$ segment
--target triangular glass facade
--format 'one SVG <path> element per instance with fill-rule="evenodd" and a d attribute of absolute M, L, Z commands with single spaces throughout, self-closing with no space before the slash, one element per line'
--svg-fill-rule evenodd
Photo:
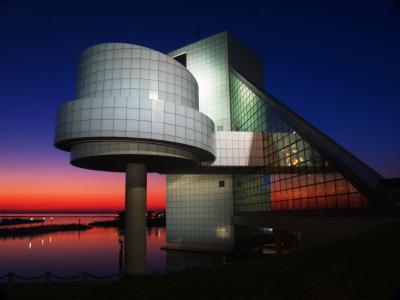
<path fill-rule="evenodd" d="M 236 131 L 254 131 L 263 132 L 265 167 L 240 175 L 234 175 L 234 204 L 235 212 L 287 210 L 303 210 L 353 208 L 363 208 L 369 205 L 365 197 L 326 159 L 313 147 L 308 143 L 306 138 L 297 133 L 295 128 L 275 109 L 268 103 L 268 99 L 264 99 L 244 82 L 234 71 L 230 71 L 230 88 L 232 129 Z"/>

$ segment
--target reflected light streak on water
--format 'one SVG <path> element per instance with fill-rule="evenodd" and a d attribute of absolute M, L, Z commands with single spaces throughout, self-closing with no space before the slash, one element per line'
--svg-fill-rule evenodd
<path fill-rule="evenodd" d="M 63 232 L 47 234 L 34 237 L 0 239 L 0 275 L 11 272 L 24 276 L 35 276 L 48 272 L 63 276 L 74 275 L 84 271 L 99 275 L 107 275 L 114 274 L 120 271 L 120 249 L 123 236 L 116 227 L 104 228 L 95 227 L 92 229 L 81 232 Z M 165 271 L 166 253 L 159 248 L 165 245 L 166 232 L 165 228 L 150 228 L 147 232 L 147 255 L 146 260 L 147 272 L 160 271 Z M 78 223 L 80 218 L 82 224 L 86 224 L 94 221 L 111 219 L 114 217 L 96 216 L 54 216 L 52 224 Z M 50 226 L 50 221 L 47 217 L 45 224 Z"/>

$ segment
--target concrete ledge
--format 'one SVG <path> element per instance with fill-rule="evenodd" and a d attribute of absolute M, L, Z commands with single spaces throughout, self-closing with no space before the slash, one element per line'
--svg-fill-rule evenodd
<path fill-rule="evenodd" d="M 265 227 L 292 232 L 300 232 L 302 237 L 302 247 L 310 247 L 338 240 L 352 238 L 361 234 L 377 230 L 386 226 L 400 226 L 400 218 L 380 217 L 315 217 L 263 216 L 233 216 L 233 222 L 235 226 L 242 226 L 250 228 Z"/>
<path fill-rule="evenodd" d="M 184 251 L 197 252 L 218 253 L 233 253 L 234 249 L 233 245 L 228 246 L 224 245 L 209 245 L 193 244 L 173 243 L 169 242 L 164 246 L 160 248 L 163 250 L 169 250 Z"/>

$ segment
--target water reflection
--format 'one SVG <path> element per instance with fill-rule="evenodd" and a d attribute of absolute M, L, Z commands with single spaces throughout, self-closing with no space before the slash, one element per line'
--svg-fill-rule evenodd
<path fill-rule="evenodd" d="M 48 234 L 32 237 L 24 237 L 0 239 L 0 275 L 10 272 L 25 276 L 34 276 L 48 272 L 65 276 L 78 274 L 85 270 L 95 274 L 101 275 L 116 274 L 120 269 L 120 265 L 119 261 L 120 253 L 120 246 L 119 241 L 122 237 L 117 228 L 95 228 L 82 232 L 61 232 Z M 82 223 L 88 223 L 104 219 L 106 217 L 80 216 L 58 216 L 51 220 L 54 224 L 58 224 L 77 223 L 80 217 Z"/>
<path fill-rule="evenodd" d="M 30 237 L 0 238 L 0 276 L 10 272 L 21 276 L 32 277 L 49 272 L 62 276 L 72 276 L 86 271 L 99 276 L 106 276 L 123 271 L 125 261 L 129 254 L 123 252 L 126 241 L 122 232 L 116 227 L 95 227 L 89 230 L 80 232 L 59 232 Z M 145 273 L 149 274 L 154 272 L 181 271 L 189 266 L 196 267 L 223 262 L 223 254 L 209 255 L 197 253 L 160 250 L 166 243 L 166 227 L 153 227 L 146 230 L 146 254 L 141 256 L 143 266 L 145 266 Z M 71 216 L 63 217 L 57 216 L 53 220 L 47 219 L 45 220 L 54 224 L 61 224 L 76 223 L 81 219 L 82 224 L 98 221 L 100 217 L 86 216 Z M 104 215 L 99 220 L 105 220 Z M 115 216 L 108 216 L 110 220 Z"/>
<path fill-rule="evenodd" d="M 166 227 L 154 227 L 152 228 L 148 228 L 146 238 L 147 249 L 146 264 L 146 269 L 147 273 L 151 273 L 155 271 L 164 272 L 166 271 L 166 254 L 164 250 L 161 250 L 161 247 L 164 247 L 166 243 Z"/>

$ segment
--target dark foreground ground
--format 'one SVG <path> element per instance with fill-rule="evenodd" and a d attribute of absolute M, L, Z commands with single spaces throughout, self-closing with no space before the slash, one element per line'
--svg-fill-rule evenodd
<path fill-rule="evenodd" d="M 4 284 L 0 286 L 0 299 L 94 299 L 98 300 L 105 299 L 246 299 L 327 299 L 338 300 L 353 299 L 400 299 L 400 229 L 392 228 L 351 239 L 338 242 L 325 246 L 288 255 L 263 257 L 262 259 L 200 270 L 166 274 L 153 277 L 139 278 L 112 283 L 38 283 L 34 284 L 20 283 Z"/>

